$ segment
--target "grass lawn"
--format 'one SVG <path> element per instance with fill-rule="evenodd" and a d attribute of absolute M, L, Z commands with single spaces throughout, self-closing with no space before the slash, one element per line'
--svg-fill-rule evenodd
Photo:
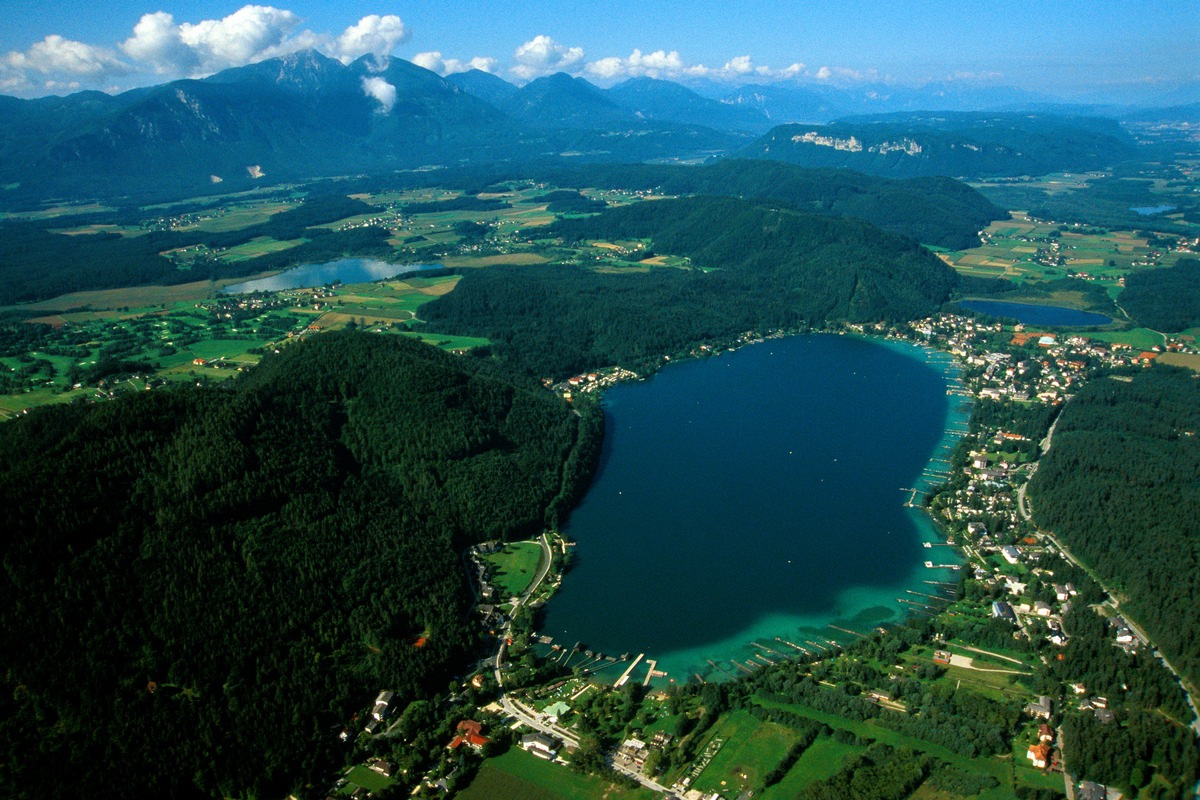
<path fill-rule="evenodd" d="M 711 736 L 725 739 L 725 744 L 693 784 L 693 788 L 708 792 L 734 793 L 738 787 L 747 787 L 758 783 L 762 775 L 769 771 L 782 760 L 795 737 L 789 728 L 772 723 L 760 721 L 745 711 L 737 711 L 723 717 L 713 728 Z"/>
<path fill-rule="evenodd" d="M 1147 350 L 1155 346 L 1161 347 L 1164 343 L 1162 335 L 1145 328 L 1135 328 L 1127 331 L 1111 332 L 1090 332 L 1085 334 L 1088 338 L 1107 342 L 1128 344 L 1137 351 Z"/>
<path fill-rule="evenodd" d="M 342 794 L 350 794 L 355 786 L 360 786 L 374 792 L 379 791 L 391 785 L 394 781 L 362 765 L 357 765 L 349 769 L 345 776 L 348 782 L 347 786 L 343 788 Z"/>
<path fill-rule="evenodd" d="M 543 554 L 540 543 L 536 541 L 508 543 L 501 551 L 485 556 L 485 560 L 496 566 L 495 583 L 503 597 L 519 596 L 530 584 L 536 576 Z"/>
<path fill-rule="evenodd" d="M 542 760 L 516 747 L 503 754 L 485 762 L 469 786 L 456 795 L 463 800 L 594 800 L 598 798 L 609 800 L 649 800 L 655 795 L 647 789 L 625 789 L 598 777 L 579 775 L 567 767 Z"/>
<path fill-rule="evenodd" d="M 805 786 L 816 781 L 823 780 L 835 774 L 847 759 L 866 749 L 857 745 L 841 743 L 827 737 L 820 737 L 804 753 L 780 783 L 766 789 L 761 796 L 764 800 L 790 800 Z"/>

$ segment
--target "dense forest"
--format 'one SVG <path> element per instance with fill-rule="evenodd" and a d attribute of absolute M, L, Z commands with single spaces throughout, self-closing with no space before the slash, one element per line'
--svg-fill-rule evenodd
<path fill-rule="evenodd" d="M 1123 596 L 1122 608 L 1144 626 L 1168 658 L 1195 683 L 1200 680 L 1200 550 L 1196 525 L 1200 508 L 1200 379 L 1188 371 L 1165 367 L 1088 382 L 1065 407 L 1056 428 L 1052 447 L 1028 486 L 1038 525 L 1059 535 L 1065 544 Z"/>
<path fill-rule="evenodd" d="M 1177 332 L 1200 325 L 1200 259 L 1181 259 L 1174 267 L 1130 273 L 1120 297 L 1119 301 L 1128 314 L 1141 325 L 1159 331 Z"/>
<path fill-rule="evenodd" d="M 689 257 L 696 269 L 661 268 L 618 274 L 599 274 L 579 266 L 499 267 L 466 273 L 454 292 L 424 306 L 421 315 L 436 330 L 490 338 L 494 350 L 534 374 L 560 377 L 598 365 L 621 364 L 637 370 L 659 363 L 661 355 L 687 351 L 701 343 L 723 340 L 750 330 L 795 329 L 832 320 L 869 321 L 910 319 L 934 312 L 948 296 L 955 279 L 951 270 L 913 240 L 887 234 L 859 221 L 834 219 L 733 199 L 704 197 L 634 204 L 588 218 L 559 221 L 550 231 L 568 240 L 650 238 L 658 251 Z"/>
<path fill-rule="evenodd" d="M 467 662 L 475 641 L 459 553 L 469 542 L 535 532 L 576 500 L 597 460 L 602 416 L 587 404 L 573 410 L 550 392 L 494 374 L 487 359 L 457 358 L 405 338 L 350 332 L 324 335 L 287 347 L 231 388 L 167 388 L 98 405 L 51 406 L 0 427 L 4 582 L 1 629 L 0 783 L 12 797 L 277 797 L 329 767 L 338 756 L 337 733 L 382 688 L 394 689 L 400 707 L 439 688 Z"/>

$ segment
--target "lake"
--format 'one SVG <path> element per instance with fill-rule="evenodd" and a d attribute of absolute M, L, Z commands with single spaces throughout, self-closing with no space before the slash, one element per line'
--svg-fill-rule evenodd
<path fill-rule="evenodd" d="M 993 316 L 1015 319 L 1024 325 L 1047 326 L 1081 327 L 1106 325 L 1112 323 L 1112 319 L 1105 315 L 1057 306 L 1027 304 L 1003 301 L 983 300 L 964 300 L 957 304 L 960 308 Z"/>
<path fill-rule="evenodd" d="M 759 651 L 749 641 L 848 640 L 829 625 L 861 631 L 903 618 L 905 589 L 931 592 L 923 580 L 953 580 L 956 573 L 923 565 L 955 562 L 951 547 L 921 547 L 938 536 L 926 514 L 904 506 L 914 488 L 925 490 L 936 477 L 923 473 L 935 454 L 946 459 L 956 440 L 947 428 L 964 426 L 969 411 L 947 393 L 957 371 L 949 357 L 913 346 L 837 335 L 807 335 L 769 341 L 715 357 L 670 365 L 648 381 L 617 386 L 605 395 L 606 433 L 600 469 L 585 499 L 572 514 L 565 531 L 576 541 L 576 563 L 548 605 L 542 632 L 569 648 L 577 641 L 611 655 L 647 653 L 675 681 L 697 674 L 716 680 L 725 676 L 707 663 L 714 659 L 729 674 Z M 599 676 L 615 680 L 624 668 L 615 666 Z M 634 677 L 643 681 L 647 669 L 640 665 Z"/>
<path fill-rule="evenodd" d="M 1177 207 L 1173 205 L 1159 205 L 1155 206 L 1133 207 L 1129 209 L 1142 216 L 1149 216 L 1158 214 L 1173 210 Z"/>
<path fill-rule="evenodd" d="M 262 291 L 268 292 L 322 286 L 337 282 L 345 284 L 362 283 L 391 278 L 404 273 L 433 268 L 438 265 L 391 264 L 376 260 L 360 258 L 345 258 L 325 263 L 300 265 L 269 277 L 248 281 L 228 286 L 222 292 L 226 294 L 241 294 Z"/>

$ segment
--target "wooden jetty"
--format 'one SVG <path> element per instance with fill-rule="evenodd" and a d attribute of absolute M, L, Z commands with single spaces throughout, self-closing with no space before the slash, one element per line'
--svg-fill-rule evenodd
<path fill-rule="evenodd" d="M 751 641 L 749 644 L 759 648 L 765 652 L 773 655 L 777 655 L 786 656 L 786 654 L 780 652 L 756 641 Z"/>
<path fill-rule="evenodd" d="M 787 640 L 783 639 L 780 637 L 775 637 L 776 641 L 778 641 L 795 649 L 805 654 L 809 654 L 811 651 L 799 645 Z"/>
<path fill-rule="evenodd" d="M 703 677 L 697 673 L 694 673 L 692 677 L 694 677 L 699 684 L 703 685 L 707 683 Z"/>
<path fill-rule="evenodd" d="M 715 669 L 719 671 L 732 679 L 736 679 L 736 676 L 719 666 L 716 662 L 711 659 L 707 659 L 708 663 Z"/>
<path fill-rule="evenodd" d="M 747 667 L 741 663 L 737 661 L 730 662 L 737 668 L 743 671 L 748 674 L 752 674 L 753 670 Z"/>
<path fill-rule="evenodd" d="M 760 654 L 755 654 L 754 658 L 760 659 L 762 661 L 771 666 L 775 666 L 776 662 L 771 660 Z"/>
<path fill-rule="evenodd" d="M 828 627 L 834 630 L 848 634 L 853 635 L 860 638 L 867 638 L 866 635 L 855 631 L 830 624 Z"/>
<path fill-rule="evenodd" d="M 897 601 L 918 608 L 933 611 L 938 611 L 945 607 L 941 607 L 941 608 L 924 604 L 904 598 L 897 598 Z"/>
<path fill-rule="evenodd" d="M 954 599 L 942 596 L 932 595 L 916 591 L 909 589 L 904 590 L 910 594 L 944 602 L 950 602 Z"/>
<path fill-rule="evenodd" d="M 926 580 L 921 581 L 926 584 L 945 587 L 953 588 L 957 588 L 958 584 L 954 583 L 941 581 L 937 581 L 925 579 Z"/>

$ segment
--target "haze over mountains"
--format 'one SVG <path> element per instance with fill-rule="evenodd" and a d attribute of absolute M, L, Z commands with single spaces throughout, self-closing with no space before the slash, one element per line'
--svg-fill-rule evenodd
<path fill-rule="evenodd" d="M 823 128 L 834 117 L 914 110 L 998 109 L 1044 99 L 1030 93 L 996 88 L 967 92 L 936 84 L 915 91 L 863 86 L 852 90 L 796 84 L 742 87 L 717 99 L 664 79 L 634 78 L 607 89 L 559 72 L 519 87 L 479 70 L 443 77 L 397 57 L 380 64 L 368 55 L 347 65 L 310 50 L 219 72 L 203 80 L 182 80 L 112 96 L 96 92 L 28 100 L 0 96 L 0 201 L 10 206 L 68 192 L 137 192 L 151 173 L 158 188 L 196 193 L 221 182 L 225 191 L 258 182 L 445 164 L 558 159 L 611 161 L 698 160 L 729 153 L 786 160 L 806 166 L 846 167 L 893 177 L 921 175 L 975 176 L 1037 174 L 1055 168 L 1092 169 L 1128 158 L 1134 144 L 1115 122 L 1070 116 L 1057 106 L 1029 112 L 951 113 L 861 117 Z"/>

